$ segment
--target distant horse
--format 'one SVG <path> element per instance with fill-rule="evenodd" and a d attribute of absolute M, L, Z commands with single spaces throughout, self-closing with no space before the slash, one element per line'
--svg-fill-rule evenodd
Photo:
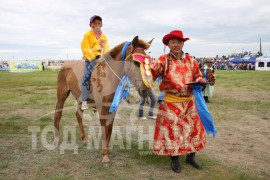
<path fill-rule="evenodd" d="M 203 93 L 204 99 L 206 103 L 210 102 L 209 99 L 209 97 L 212 97 L 214 92 L 214 86 L 216 78 L 214 74 L 214 70 L 210 69 L 206 69 L 203 68 L 199 70 L 202 72 L 204 78 L 208 84 L 205 85 L 203 89 Z"/>
<path fill-rule="evenodd" d="M 200 70 L 203 76 L 212 87 L 215 83 L 216 78 L 214 72 L 215 70 L 201 68 Z"/>
<path fill-rule="evenodd" d="M 116 112 L 110 113 L 109 110 L 111 105 L 118 85 L 124 75 L 128 76 L 131 82 L 136 88 L 141 96 L 146 97 L 150 92 L 150 88 L 145 81 L 144 76 L 140 62 L 135 57 L 143 59 L 143 61 L 149 58 L 145 52 L 150 46 L 153 39 L 148 42 L 141 40 L 136 36 L 129 45 L 125 43 L 122 43 L 112 49 L 104 55 L 103 61 L 100 62 L 93 71 L 89 87 L 90 94 L 88 103 L 98 111 L 102 130 L 102 152 L 103 158 L 102 160 L 103 166 L 109 166 L 111 163 L 109 156 L 111 152 L 110 141 L 113 125 L 114 117 L 115 119 Z M 72 61 L 64 64 L 58 74 L 57 87 L 57 102 L 55 111 L 54 124 L 56 129 L 55 136 L 55 143 L 59 145 L 59 129 L 62 111 L 65 101 L 71 92 L 76 99 L 78 103 L 76 115 L 80 130 L 80 135 L 84 144 L 88 144 L 88 140 L 84 130 L 82 119 L 81 100 L 81 87 L 84 68 L 84 61 Z"/>

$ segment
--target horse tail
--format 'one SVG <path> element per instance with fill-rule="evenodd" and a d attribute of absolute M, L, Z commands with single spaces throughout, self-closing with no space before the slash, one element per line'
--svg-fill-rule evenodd
<path fill-rule="evenodd" d="M 59 101 L 63 101 L 63 104 L 64 102 L 69 95 L 70 93 L 70 89 L 68 85 L 67 78 L 69 69 L 62 69 L 58 72 L 57 83 L 57 100 Z"/>
<path fill-rule="evenodd" d="M 62 113 L 65 101 L 69 95 L 70 93 L 70 91 L 67 80 L 67 76 L 69 69 L 62 69 L 58 72 L 57 85 L 57 102 L 55 110 L 54 122 L 55 130 L 55 140 L 59 139 L 59 130 L 60 122 L 62 115 Z"/>

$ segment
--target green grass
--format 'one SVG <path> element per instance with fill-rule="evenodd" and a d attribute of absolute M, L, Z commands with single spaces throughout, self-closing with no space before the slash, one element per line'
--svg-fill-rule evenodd
<path fill-rule="evenodd" d="M 218 70 L 220 71 L 216 71 L 216 79 L 217 77 L 216 85 L 232 90 L 237 90 L 242 91 L 240 90 L 257 91 L 269 91 L 270 89 L 270 80 L 269 82 L 270 76 L 270 72 L 268 71 L 248 71 L 236 70 L 226 71 Z"/>
<path fill-rule="evenodd" d="M 55 78 L 58 72 L 59 71 L 55 71 L 48 70 L 40 72 L 22 73 L 11 73 L 7 71 L 0 71 L 0 76 L 1 88 L 20 87 L 39 86 L 39 88 L 42 88 L 42 86 L 47 86 L 56 87 L 56 83 Z"/>
<path fill-rule="evenodd" d="M 12 73 L 0 71 L 0 140 L 1 144 L 0 153 L 0 179 L 80 179 L 84 178 L 89 179 L 177 179 L 222 179 L 257 179 L 261 177 L 256 172 L 250 171 L 239 166 L 224 163 L 218 159 L 210 157 L 202 153 L 196 157 L 204 166 L 204 170 L 200 171 L 195 170 L 186 164 L 183 156 L 181 156 L 181 162 L 183 169 L 180 175 L 171 172 L 169 165 L 170 161 L 168 157 L 140 154 L 141 151 L 150 151 L 146 145 L 143 150 L 138 150 L 137 143 L 133 141 L 131 150 L 123 150 L 116 146 L 114 150 L 113 166 L 110 168 L 103 168 L 101 164 L 101 151 L 93 149 L 89 150 L 82 143 L 79 136 L 79 130 L 75 115 L 74 102 L 76 101 L 71 97 L 68 98 L 61 122 L 61 127 L 66 126 L 76 126 L 76 141 L 78 145 L 78 154 L 73 154 L 72 150 L 66 150 L 64 154 L 60 154 L 59 146 L 54 150 L 48 150 L 44 148 L 40 139 L 42 132 L 38 132 L 37 150 L 32 150 L 31 134 L 28 130 L 28 126 L 40 126 L 41 130 L 48 125 L 53 125 L 53 119 L 56 100 L 56 85 L 57 71 L 48 71 L 29 73 Z M 219 88 L 226 93 L 214 97 L 214 102 L 209 104 L 208 107 L 213 117 L 217 121 L 230 121 L 240 119 L 243 112 L 249 113 L 258 117 L 269 122 L 269 114 L 270 100 L 261 98 L 240 98 L 228 96 L 230 92 L 243 92 L 254 96 L 254 92 L 263 93 L 268 93 L 270 89 L 270 72 L 246 71 L 216 71 L 216 75 L 217 79 L 215 87 Z M 132 110 L 128 108 L 123 108 L 117 113 L 121 113 L 121 117 L 129 116 Z M 52 143 L 53 137 L 52 133 L 47 133 L 48 142 Z M 98 120 L 94 120 L 89 123 L 96 123 L 97 128 L 99 125 Z M 154 89 L 157 95 L 158 86 L 156 83 Z M 133 95 L 130 102 L 137 101 Z M 255 146 L 251 143 L 250 148 Z M 91 111 L 86 112 L 92 115 Z"/>

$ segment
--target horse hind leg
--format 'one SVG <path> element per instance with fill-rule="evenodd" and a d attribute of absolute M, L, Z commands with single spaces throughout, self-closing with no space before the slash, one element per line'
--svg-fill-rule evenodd
<path fill-rule="evenodd" d="M 62 112 L 63 110 L 64 104 L 70 93 L 70 90 L 69 90 L 67 85 L 66 85 L 65 81 L 59 80 L 59 77 L 61 77 L 61 74 L 59 74 L 58 79 L 57 96 L 57 102 L 55 110 L 54 121 L 55 130 L 54 137 L 54 143 L 55 145 L 59 145 L 59 137 L 60 121 L 62 116 Z"/>
<path fill-rule="evenodd" d="M 63 92 L 58 99 L 55 110 L 54 123 L 55 129 L 54 140 L 55 144 L 59 144 L 59 136 L 60 122 L 62 115 L 64 105 L 65 101 L 69 95 L 70 93 L 70 91 L 65 91 L 67 92 Z"/>

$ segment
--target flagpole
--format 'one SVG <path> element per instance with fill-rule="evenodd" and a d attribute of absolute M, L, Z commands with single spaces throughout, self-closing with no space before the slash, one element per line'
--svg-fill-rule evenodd
<path fill-rule="evenodd" d="M 262 51 L 261 42 L 261 37 L 260 39 L 260 57 L 262 55 Z"/>

